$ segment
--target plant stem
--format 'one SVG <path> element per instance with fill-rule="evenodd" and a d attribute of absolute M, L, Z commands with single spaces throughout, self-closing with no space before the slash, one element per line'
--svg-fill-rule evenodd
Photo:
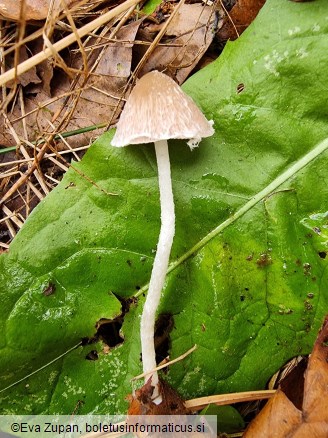
<path fill-rule="evenodd" d="M 156 364 L 154 338 L 154 332 L 156 311 L 160 301 L 161 292 L 163 287 L 168 266 L 169 258 L 175 231 L 175 216 L 171 177 L 170 165 L 167 140 L 155 142 L 155 148 L 157 160 L 160 196 L 161 214 L 161 227 L 157 250 L 150 279 L 149 288 L 141 319 L 141 340 L 143 367 L 144 373 L 148 373 L 156 368 Z M 153 394 L 153 400 L 158 396 L 158 375 L 156 370 L 152 375 L 152 384 L 155 388 Z M 145 378 L 145 383 L 149 378 L 149 374 Z"/>

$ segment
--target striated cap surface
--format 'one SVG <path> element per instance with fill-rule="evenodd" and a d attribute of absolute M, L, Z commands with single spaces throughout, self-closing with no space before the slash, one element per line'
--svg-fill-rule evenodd
<path fill-rule="evenodd" d="M 200 140 L 205 137 L 208 137 L 214 134 L 213 122 L 207 120 L 191 98 L 185 94 L 179 86 L 169 77 L 164 74 L 157 71 L 153 71 L 143 76 L 136 84 L 129 97 L 122 112 L 118 123 L 116 132 L 112 140 L 111 144 L 118 147 L 125 146 L 129 144 L 136 144 L 154 142 L 161 140 L 176 139 L 191 139 L 188 143 L 191 148 L 197 146 Z"/>

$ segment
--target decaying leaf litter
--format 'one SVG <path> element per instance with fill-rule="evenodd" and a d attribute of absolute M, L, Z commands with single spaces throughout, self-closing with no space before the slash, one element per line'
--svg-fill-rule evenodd
<path fill-rule="evenodd" d="M 262 435 L 265 436 L 306 438 L 310 436 L 324 437 L 328 435 L 328 413 L 326 404 L 328 383 L 328 318 L 326 318 L 316 341 L 312 352 L 307 363 L 304 358 L 280 383 L 280 387 L 261 412 L 251 424 L 244 434 L 245 438 L 256 438 Z"/>

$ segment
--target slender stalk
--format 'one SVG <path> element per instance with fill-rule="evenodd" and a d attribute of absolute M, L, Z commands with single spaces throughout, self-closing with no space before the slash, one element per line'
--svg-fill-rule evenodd
<path fill-rule="evenodd" d="M 149 288 L 141 319 L 141 341 L 143 365 L 143 371 L 148 374 L 145 378 L 145 383 L 149 378 L 149 372 L 153 371 L 156 367 L 155 349 L 154 340 L 154 331 L 156 311 L 160 301 L 161 292 L 163 287 L 168 266 L 169 258 L 175 231 L 175 216 L 171 177 L 170 165 L 167 140 L 155 142 L 155 147 L 158 169 L 161 212 L 161 227 L 157 250 L 150 279 Z M 151 384 L 155 387 L 153 395 L 153 399 L 157 398 L 159 394 L 158 389 L 158 375 L 156 370 L 152 375 L 152 379 Z"/>

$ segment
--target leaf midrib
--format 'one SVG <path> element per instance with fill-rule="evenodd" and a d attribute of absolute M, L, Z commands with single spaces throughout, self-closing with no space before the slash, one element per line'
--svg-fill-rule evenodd
<path fill-rule="evenodd" d="M 227 219 L 224 221 L 211 231 L 177 260 L 171 263 L 168 268 L 167 273 L 168 274 L 173 271 L 192 256 L 202 249 L 205 245 L 217 236 L 221 232 L 241 217 L 259 202 L 271 194 L 275 190 L 289 179 L 298 173 L 302 169 L 312 162 L 316 158 L 325 152 L 328 148 L 328 138 L 326 138 L 319 143 L 309 152 L 302 157 L 277 177 L 269 184 L 254 196 Z M 138 297 L 148 290 L 149 283 L 145 285 L 134 294 L 134 297 Z"/>

